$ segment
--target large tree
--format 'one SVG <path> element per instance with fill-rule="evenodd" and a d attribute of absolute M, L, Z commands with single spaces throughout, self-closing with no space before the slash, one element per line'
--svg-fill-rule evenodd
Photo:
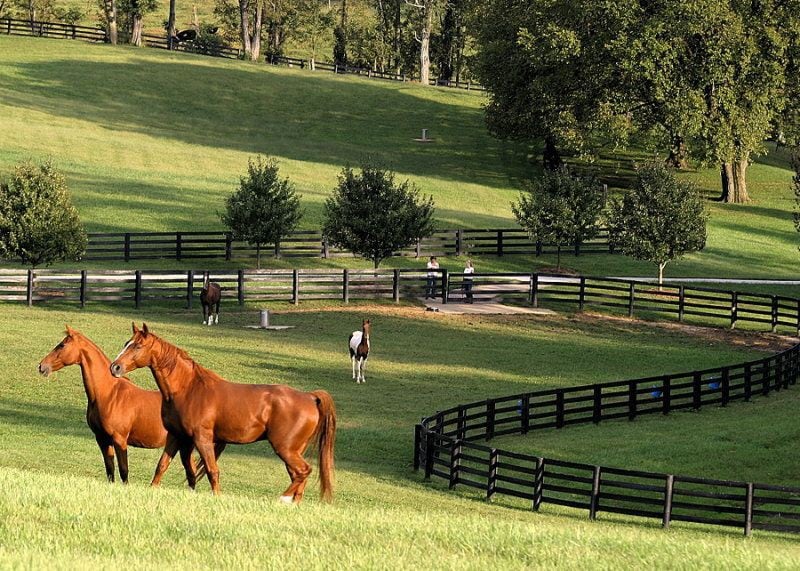
<path fill-rule="evenodd" d="M 17 259 L 32 266 L 48 265 L 56 261 L 79 260 L 87 247 L 87 235 L 71 201 L 64 176 L 48 161 L 38 166 L 26 161 L 15 168 L 14 174 L 8 181 L 0 182 L 0 256 L 7 259 Z"/>
<path fill-rule="evenodd" d="M 609 220 L 610 244 L 625 255 L 658 264 L 658 283 L 662 284 L 664 268 L 669 262 L 680 258 L 685 254 L 703 249 L 706 241 L 706 222 L 708 217 L 703 200 L 698 191 L 691 183 L 677 179 L 671 169 L 663 163 L 654 162 L 639 166 L 635 185 L 622 199 L 613 203 Z"/>
<path fill-rule="evenodd" d="M 267 244 L 275 244 L 276 255 L 279 255 L 281 240 L 295 229 L 302 215 L 299 203 L 299 198 L 288 179 L 280 179 L 278 166 L 274 159 L 257 158 L 248 161 L 248 174 L 240 178 L 239 189 L 226 199 L 226 210 L 221 216 L 222 221 L 231 231 L 236 239 L 244 240 L 256 246 L 257 256 L 257 267 L 260 268 L 261 246 Z"/>
<path fill-rule="evenodd" d="M 419 197 L 419 191 L 407 181 L 397 184 L 391 171 L 370 165 L 362 167 L 360 174 L 349 168 L 343 169 L 337 187 L 325 203 L 323 233 L 327 240 L 334 245 L 351 251 L 372 261 L 376 269 L 382 260 L 393 255 L 397 251 L 431 234 L 434 230 L 433 216 L 434 208 L 432 197 Z"/>

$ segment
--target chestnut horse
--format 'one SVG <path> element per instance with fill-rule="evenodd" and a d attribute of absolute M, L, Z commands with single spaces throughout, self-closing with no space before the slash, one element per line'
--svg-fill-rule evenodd
<path fill-rule="evenodd" d="M 209 281 L 209 275 L 207 271 L 204 275 L 203 284 L 200 295 L 200 299 L 203 313 L 203 324 L 211 325 L 218 324 L 218 320 L 221 297 L 221 287 L 218 283 Z"/>
<path fill-rule="evenodd" d="M 330 501 L 332 494 L 336 417 L 334 404 L 330 394 L 322 390 L 302 392 L 285 385 L 255 385 L 231 383 L 193 361 L 186 352 L 151 333 L 145 323 L 140 331 L 133 323 L 133 335 L 110 367 L 111 373 L 119 377 L 137 368 L 149 367 L 163 396 L 162 419 L 169 433 L 166 446 L 157 466 L 152 485 L 158 485 L 176 451 L 196 447 L 203 461 L 214 493 L 219 494 L 219 470 L 215 455 L 215 444 L 245 444 L 266 439 L 285 464 L 292 483 L 279 499 L 286 503 L 299 503 L 302 499 L 307 479 L 312 469 L 302 456 L 311 440 L 315 438 L 318 450 L 322 499 Z"/>
<path fill-rule="evenodd" d="M 162 423 L 160 413 L 162 400 L 159 391 L 144 390 L 124 378 L 120 379 L 114 378 L 109 371 L 110 361 L 102 351 L 89 339 L 79 332 L 66 326 L 66 337 L 39 363 L 39 372 L 45 377 L 67 366 L 78 364 L 81 369 L 85 391 L 88 401 L 86 418 L 103 456 L 108 480 L 114 483 L 114 458 L 116 454 L 120 478 L 124 484 L 128 481 L 127 447 L 156 448 L 164 446 L 167 438 L 167 432 Z"/>

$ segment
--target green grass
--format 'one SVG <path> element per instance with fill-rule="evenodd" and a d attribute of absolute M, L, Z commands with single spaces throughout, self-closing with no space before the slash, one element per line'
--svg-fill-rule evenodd
<path fill-rule="evenodd" d="M 274 155 L 303 196 L 303 228 L 319 228 L 323 204 L 343 167 L 371 158 L 395 169 L 400 179 L 409 178 L 436 201 L 440 227 L 506 227 L 514 224 L 509 207 L 523 178 L 538 172 L 535 149 L 494 140 L 486 132 L 481 107 L 486 101 L 480 94 L 308 72 L 152 50 L 86 44 L 81 42 L 0 36 L 0 172 L 25 159 L 51 157 L 65 171 L 81 216 L 90 231 L 162 231 L 184 229 L 221 229 L 218 215 L 225 197 L 233 191 L 249 157 L 259 153 Z M 750 167 L 749 182 L 752 204 L 724 205 L 710 201 L 709 239 L 705 250 L 666 267 L 666 276 L 729 277 L 796 277 L 799 238 L 792 225 L 791 171 L 785 150 L 773 150 Z M 566 254 L 562 263 L 582 273 L 612 275 L 655 275 L 653 266 L 618 256 L 592 255 L 576 258 Z M 603 157 L 594 165 L 613 188 L 630 184 L 633 163 L 645 155 L 636 150 Z M 478 270 L 526 270 L 555 266 L 555 256 L 514 256 L 479 260 Z M 684 174 L 702 187 L 709 199 L 718 194 L 716 168 Z M 425 126 L 437 142 L 423 146 L 412 141 Z M 321 263 L 302 259 L 304 266 Z M 413 263 L 390 261 L 387 265 Z"/>
<path fill-rule="evenodd" d="M 737 532 L 680 524 L 666 533 L 655 522 L 603 515 L 600 522 L 588 523 L 583 512 L 546 506 L 540 514 L 531 514 L 521 502 L 502 498 L 491 506 L 469 491 L 448 492 L 441 483 L 426 484 L 410 467 L 412 426 L 423 415 L 463 402 L 540 388 L 572 385 L 743 361 L 763 354 L 650 324 L 582 317 L 458 317 L 426 313 L 417 307 L 310 305 L 295 310 L 278 304 L 272 322 L 297 326 L 289 331 L 270 333 L 242 328 L 258 320 L 256 308 L 224 309 L 220 328 L 201 327 L 198 313 L 159 308 L 140 312 L 100 305 L 85 311 L 7 306 L 5 320 L 14 325 L 0 330 L 0 366 L 5 372 L 0 385 L 0 566 L 168 565 L 233 566 L 389 567 L 482 568 L 497 564 L 512 568 L 549 567 L 572 568 L 587 561 L 602 569 L 653 566 L 793 567 L 800 561 L 797 540 L 761 533 L 747 542 Z M 170 468 L 163 491 L 146 489 L 159 451 L 131 450 L 131 486 L 106 485 L 100 456 L 83 418 L 85 401 L 78 369 L 73 366 L 45 380 L 36 374 L 36 363 L 60 340 L 64 322 L 85 332 L 112 356 L 128 337 L 131 320 L 146 320 L 153 330 L 188 350 L 201 363 L 238 382 L 285 382 L 302 389 L 326 388 L 338 405 L 337 496 L 333 506 L 321 505 L 315 485 L 299 510 L 284 509 L 274 501 L 288 483 L 283 467 L 265 443 L 230 448 L 221 459 L 223 497 L 210 498 L 205 482 L 197 495 L 184 492 L 180 466 Z M 626 439 L 670 441 L 671 456 L 661 459 L 671 471 L 785 483 L 800 467 L 787 445 L 775 447 L 775 434 L 792 435 L 780 420 L 797 400 L 790 390 L 757 404 L 633 423 L 607 423 L 589 434 L 579 427 L 556 434 L 592 443 L 592 461 L 634 468 L 652 466 L 641 458 L 641 447 L 619 445 Z M 364 315 L 372 317 L 374 340 L 366 386 L 352 383 L 345 339 Z M 752 430 L 747 440 L 697 461 L 693 456 L 710 433 L 724 435 L 734 420 L 779 429 Z M 538 433 L 528 441 L 514 441 L 514 447 L 532 446 L 559 457 L 586 456 L 577 446 L 550 445 L 553 434 Z M 750 465 L 744 460 L 768 445 L 776 453 Z M 136 371 L 131 378 L 145 386 L 154 386 L 148 371 Z M 619 437 L 616 432 L 639 427 L 644 430 Z"/>

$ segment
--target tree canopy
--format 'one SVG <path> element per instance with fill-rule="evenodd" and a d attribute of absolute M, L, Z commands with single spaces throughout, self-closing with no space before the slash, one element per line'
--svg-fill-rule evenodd
<path fill-rule="evenodd" d="M 0 255 L 7 259 L 20 259 L 23 263 L 33 266 L 48 265 L 56 261 L 79 260 L 86 249 L 88 238 L 71 200 L 64 176 L 49 161 L 37 166 L 30 161 L 18 165 L 10 179 L 0 183 Z"/>
<path fill-rule="evenodd" d="M 326 239 L 334 245 L 351 251 L 372 261 L 376 269 L 383 259 L 429 235 L 434 231 L 433 216 L 434 206 L 432 197 L 420 196 L 417 188 L 407 181 L 397 184 L 391 171 L 375 166 L 365 165 L 359 174 L 346 167 L 339 176 L 339 184 L 325 203 L 323 233 Z"/>

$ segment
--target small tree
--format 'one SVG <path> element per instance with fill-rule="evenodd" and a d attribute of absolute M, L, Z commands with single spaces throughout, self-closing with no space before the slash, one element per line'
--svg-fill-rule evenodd
<path fill-rule="evenodd" d="M 524 191 L 520 193 L 518 202 L 511 204 L 512 210 L 518 222 L 528 233 L 532 240 L 555 244 L 557 248 L 557 266 L 560 270 L 560 258 L 562 245 L 573 244 L 578 246 L 584 241 L 595 236 L 598 231 L 597 220 L 603 206 L 603 195 L 594 177 L 584 178 L 576 176 L 565 166 L 552 171 L 545 171 L 542 177 L 527 184 Z"/>
<path fill-rule="evenodd" d="M 434 230 L 433 219 L 434 206 L 432 197 L 420 197 L 417 189 L 407 181 L 396 185 L 392 171 L 372 166 L 362 166 L 360 175 L 349 168 L 342 169 L 337 187 L 325 203 L 323 233 L 333 245 L 346 249 L 371 260 L 377 270 L 381 261 L 399 250 L 412 244 L 417 240 L 430 235 Z"/>
<path fill-rule="evenodd" d="M 38 166 L 28 161 L 17 166 L 10 180 L 0 183 L 0 255 L 7 259 L 19 259 L 30 266 L 48 265 L 56 261 L 79 260 L 87 246 L 87 235 L 72 204 L 64 177 L 48 162 Z"/>
<path fill-rule="evenodd" d="M 668 262 L 678 259 L 687 253 L 701 250 L 705 247 L 707 214 L 700 194 L 691 183 L 677 180 L 672 170 L 662 163 L 654 162 L 639 167 L 634 188 L 620 200 L 612 204 L 609 228 L 611 245 L 626 255 L 658 264 L 658 283 L 662 285 L 664 268 Z"/>
<path fill-rule="evenodd" d="M 794 190 L 796 206 L 794 214 L 794 223 L 798 232 L 800 232 L 800 146 L 795 151 L 793 157 L 793 163 L 796 173 L 793 179 L 794 185 Z"/>
<path fill-rule="evenodd" d="M 244 240 L 256 246 L 257 254 L 257 267 L 260 268 L 261 245 L 274 243 L 276 256 L 280 255 L 280 241 L 295 229 L 302 215 L 299 205 L 299 197 L 288 179 L 279 180 L 277 164 L 274 159 L 259 157 L 248 160 L 248 174 L 240 179 L 240 189 L 226 199 L 226 210 L 221 216 L 223 223 L 229 228 L 236 239 Z"/>

